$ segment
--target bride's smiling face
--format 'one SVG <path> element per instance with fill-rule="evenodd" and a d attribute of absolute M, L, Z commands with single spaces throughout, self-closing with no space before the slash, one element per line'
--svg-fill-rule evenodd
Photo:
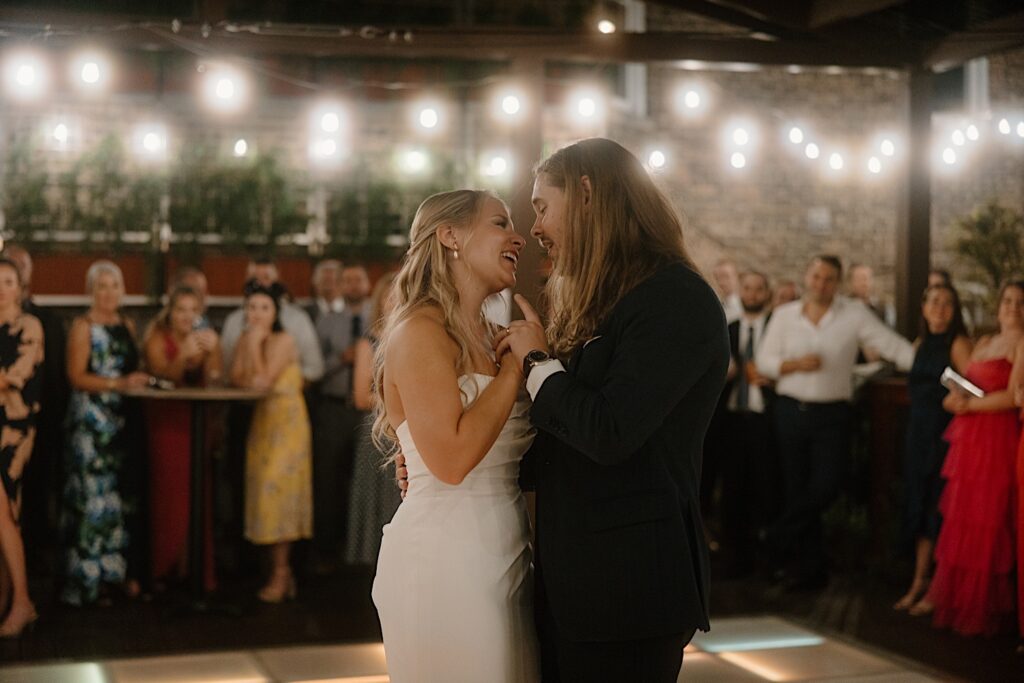
<path fill-rule="evenodd" d="M 519 255 L 525 244 L 525 239 L 516 232 L 504 202 L 488 196 L 473 222 L 465 228 L 457 231 L 459 242 L 459 258 L 473 278 L 479 279 L 490 294 L 515 286 Z"/>

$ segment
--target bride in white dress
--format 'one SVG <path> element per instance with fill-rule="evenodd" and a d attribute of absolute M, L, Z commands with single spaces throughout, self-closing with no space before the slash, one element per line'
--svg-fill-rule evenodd
<path fill-rule="evenodd" d="M 506 204 L 488 192 L 462 190 L 431 196 L 419 207 L 411 229 L 410 246 L 393 289 L 395 308 L 388 320 L 375 359 L 375 388 L 382 399 L 374 429 L 375 437 L 404 453 L 409 474 L 408 495 L 384 532 L 372 594 L 380 616 L 390 678 L 395 683 L 530 683 L 540 679 L 532 610 L 532 563 L 526 505 L 517 483 L 520 459 L 534 438 L 527 416 L 528 404 L 521 393 L 522 371 L 515 362 L 497 364 L 490 356 L 492 329 L 480 314 L 485 298 L 515 284 L 516 264 L 525 239 L 515 233 Z"/>

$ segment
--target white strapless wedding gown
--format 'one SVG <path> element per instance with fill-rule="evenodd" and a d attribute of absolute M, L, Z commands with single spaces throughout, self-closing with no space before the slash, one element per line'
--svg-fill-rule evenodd
<path fill-rule="evenodd" d="M 535 436 L 528 419 L 529 400 L 519 400 L 491 450 L 458 486 L 447 485 L 430 474 L 412 441 L 406 422 L 396 430 L 409 472 L 409 492 L 391 522 L 385 526 L 372 594 L 380 619 L 390 678 L 393 683 L 534 683 L 540 677 L 532 608 L 533 585 L 529 522 L 524 499 L 518 485 L 519 462 Z M 493 378 L 476 374 L 460 377 L 464 405 L 468 405 Z"/>

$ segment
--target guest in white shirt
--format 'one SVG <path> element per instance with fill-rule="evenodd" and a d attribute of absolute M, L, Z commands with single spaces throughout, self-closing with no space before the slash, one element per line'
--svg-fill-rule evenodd
<path fill-rule="evenodd" d="M 736 263 L 729 259 L 723 259 L 717 262 L 713 270 L 714 287 L 717 293 L 725 311 L 727 323 L 738 319 L 742 312 L 742 306 L 738 292 L 739 278 Z"/>
<path fill-rule="evenodd" d="M 905 372 L 912 366 L 914 352 L 910 343 L 890 329 L 859 301 L 835 296 L 842 277 L 842 263 L 836 256 L 822 255 L 812 260 L 805 277 L 805 298 L 780 307 L 773 315 L 756 356 L 758 372 L 776 381 L 775 421 L 783 472 L 785 503 L 781 517 L 761 536 L 771 550 L 795 562 L 787 569 L 791 588 L 823 587 L 828 575 L 821 535 L 821 514 L 835 501 L 848 466 L 851 425 L 852 370 L 860 347 L 870 347 Z"/>

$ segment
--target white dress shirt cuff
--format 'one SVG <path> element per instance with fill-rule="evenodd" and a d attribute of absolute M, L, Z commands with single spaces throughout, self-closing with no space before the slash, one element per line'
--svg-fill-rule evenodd
<path fill-rule="evenodd" d="M 550 359 L 538 365 L 531 370 L 526 383 L 527 390 L 530 395 L 532 400 L 535 400 L 538 392 L 546 379 L 552 375 L 561 372 L 565 372 L 565 368 L 558 359 Z"/>

